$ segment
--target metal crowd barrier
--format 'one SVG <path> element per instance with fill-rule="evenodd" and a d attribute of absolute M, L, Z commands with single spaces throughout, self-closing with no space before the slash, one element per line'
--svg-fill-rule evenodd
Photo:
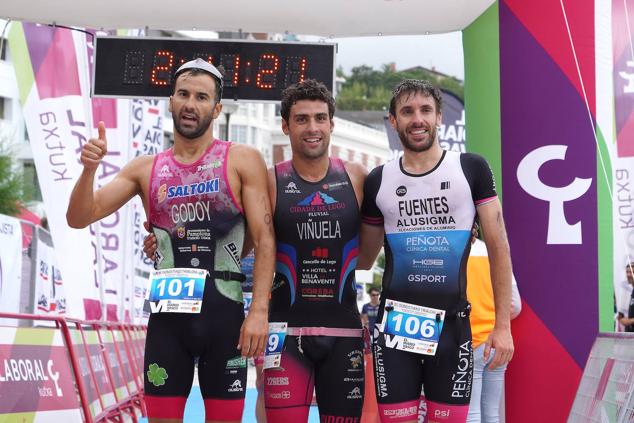
<path fill-rule="evenodd" d="M 82 420 L 88 423 L 138 421 L 139 416 L 147 416 L 143 396 L 143 356 L 146 326 L 102 321 L 84 321 L 67 317 L 6 313 L 0 312 L 0 318 L 16 319 L 20 321 L 29 320 L 35 322 L 54 322 L 56 326 L 13 327 L 0 325 L 0 396 L 3 400 L 0 406 L 0 422 L 22 419 L 26 415 L 59 421 L 75 421 Z"/>
<path fill-rule="evenodd" d="M 599 333 L 593 346 L 586 364 L 567 423 L 606 422 L 624 423 L 634 421 L 634 333 Z"/>

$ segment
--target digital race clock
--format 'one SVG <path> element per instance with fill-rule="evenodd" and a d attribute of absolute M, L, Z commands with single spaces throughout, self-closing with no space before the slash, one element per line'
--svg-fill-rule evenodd
<path fill-rule="evenodd" d="M 251 101 L 280 101 L 282 89 L 292 84 L 307 79 L 315 79 L 323 83 L 332 91 L 334 82 L 335 44 L 322 43 L 314 44 L 291 42 L 264 42 L 237 40 L 203 40 L 162 38 L 113 37 L 97 37 L 93 83 L 93 95 L 100 97 L 135 97 L 154 98 L 167 97 L 172 94 L 173 74 L 180 65 L 195 58 L 202 58 L 215 65 L 225 67 L 223 98 Z"/>

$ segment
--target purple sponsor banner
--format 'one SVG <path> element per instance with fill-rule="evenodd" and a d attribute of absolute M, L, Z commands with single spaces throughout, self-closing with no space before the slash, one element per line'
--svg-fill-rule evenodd
<path fill-rule="evenodd" d="M 584 100 L 558 66 L 505 5 L 500 4 L 500 33 L 502 168 L 504 184 L 504 208 L 515 272 L 524 299 L 579 365 L 583 367 L 598 330 L 598 293 L 596 159 L 594 135 Z"/>

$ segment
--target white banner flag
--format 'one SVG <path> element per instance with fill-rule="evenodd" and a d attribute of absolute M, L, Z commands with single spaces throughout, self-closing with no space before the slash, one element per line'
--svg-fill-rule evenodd
<path fill-rule="evenodd" d="M 22 266 L 22 231 L 19 219 L 0 214 L 0 310 L 5 312 L 19 313 Z M 14 324 L 14 320 L 0 319 L 0 324 Z"/>
<path fill-rule="evenodd" d="M 163 118 L 165 110 L 165 101 L 155 100 L 139 100 L 132 100 L 132 110 L 130 122 L 132 145 L 131 153 L 133 157 L 141 155 L 153 155 L 163 151 L 164 140 L 163 131 Z M 134 236 L 129 245 L 128 257 L 132 257 L 133 263 L 133 295 L 134 323 L 146 323 L 149 313 L 143 310 L 146 294 L 149 273 L 153 267 L 152 261 L 146 258 L 142 250 L 144 237 L 148 234 L 142 225 L 147 219 L 141 200 L 138 196 L 132 201 L 131 210 L 131 226 Z"/>
<path fill-rule="evenodd" d="M 56 262 L 55 255 L 50 234 L 43 229 L 38 227 L 35 234 L 36 240 L 36 254 L 35 261 L 36 271 L 34 293 L 35 314 L 44 315 L 64 315 L 66 312 L 66 302 L 61 271 Z"/>

